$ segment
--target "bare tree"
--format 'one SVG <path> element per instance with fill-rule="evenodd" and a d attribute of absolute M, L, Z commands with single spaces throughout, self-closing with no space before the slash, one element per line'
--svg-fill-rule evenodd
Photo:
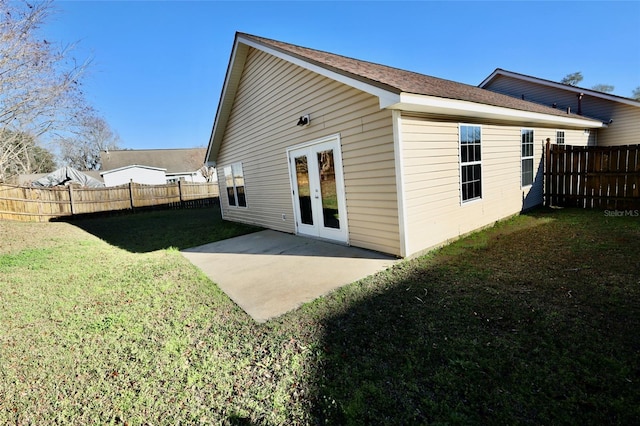
<path fill-rule="evenodd" d="M 120 148 L 120 137 L 111 128 L 107 122 L 92 111 L 83 115 L 76 126 L 67 135 L 58 139 L 62 160 L 65 164 L 80 170 L 99 170 L 101 167 L 101 159 L 100 155 L 101 151 L 115 150 Z"/>
<path fill-rule="evenodd" d="M 210 167 L 205 164 L 199 169 L 201 173 L 208 183 L 209 182 L 213 182 L 217 180 L 216 174 L 216 170 L 214 167 Z"/>
<path fill-rule="evenodd" d="M 565 76 L 561 81 L 562 84 L 565 84 L 573 86 L 577 86 L 583 79 L 581 72 L 575 72 Z"/>
<path fill-rule="evenodd" d="M 34 171 L 31 162 L 37 142 L 42 136 L 55 130 L 64 128 L 78 110 L 84 108 L 84 103 L 79 80 L 88 63 L 79 64 L 69 57 L 70 48 L 57 48 L 49 41 L 38 38 L 38 30 L 54 10 L 51 1 L 28 3 L 24 1 L 0 0 L 0 86 L 0 181 L 7 179 L 10 174 Z"/>
<path fill-rule="evenodd" d="M 632 93 L 632 98 L 638 101 L 640 101 L 640 86 L 639 86 L 635 88 Z"/>

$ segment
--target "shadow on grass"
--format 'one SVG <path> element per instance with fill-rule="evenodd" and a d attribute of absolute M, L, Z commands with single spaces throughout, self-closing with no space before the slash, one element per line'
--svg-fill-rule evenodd
<path fill-rule="evenodd" d="M 219 206 L 215 206 L 187 209 L 147 210 L 89 217 L 80 217 L 64 220 L 94 235 L 110 244 L 132 252 L 141 253 L 170 248 L 175 248 L 180 250 L 205 244 L 261 230 L 259 228 L 222 220 Z"/>
<path fill-rule="evenodd" d="M 439 251 L 435 257 L 403 262 L 384 272 L 342 289 L 324 301 L 334 314 L 320 320 L 324 334 L 318 341 L 318 368 L 314 375 L 314 416 L 320 424 L 629 424 L 639 419 L 640 341 L 640 294 L 637 289 L 640 266 L 637 262 L 640 247 L 637 223 L 632 235 L 621 221 L 619 226 L 598 226 L 591 222 L 595 214 L 580 215 L 551 222 L 542 221 L 535 227 L 506 232 L 506 227 L 470 237 Z"/>
<path fill-rule="evenodd" d="M 246 417 L 234 415 L 233 415 L 228 418 L 226 423 L 224 424 L 231 426 L 253 426 L 254 424 L 251 420 Z"/>

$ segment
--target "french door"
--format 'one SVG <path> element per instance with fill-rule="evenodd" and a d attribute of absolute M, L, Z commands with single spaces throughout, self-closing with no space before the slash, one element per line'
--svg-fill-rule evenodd
<path fill-rule="evenodd" d="M 347 230 L 346 211 L 339 136 L 333 136 L 322 140 L 302 146 L 290 148 L 288 152 L 297 234 L 313 236 L 347 243 Z"/>

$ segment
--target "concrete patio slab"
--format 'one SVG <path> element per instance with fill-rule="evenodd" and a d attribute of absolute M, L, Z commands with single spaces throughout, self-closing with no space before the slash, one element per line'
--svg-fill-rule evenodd
<path fill-rule="evenodd" d="M 200 269 L 257 322 L 263 322 L 283 314 L 336 289 L 392 266 L 398 259 L 376 252 L 288 234 L 270 230 L 266 230 L 185 250 L 181 253 Z"/>

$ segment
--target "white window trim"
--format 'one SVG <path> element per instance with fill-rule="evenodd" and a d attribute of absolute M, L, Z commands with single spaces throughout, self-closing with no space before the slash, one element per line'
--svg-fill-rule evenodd
<path fill-rule="evenodd" d="M 556 136 L 555 140 L 556 144 L 561 144 L 559 143 L 558 142 L 558 133 L 561 132 L 562 132 L 563 136 L 562 137 L 562 145 L 565 145 L 566 143 L 566 132 L 565 130 L 561 130 L 557 129 L 556 132 Z"/>
<path fill-rule="evenodd" d="M 533 185 L 536 173 L 535 172 L 535 129 L 529 128 L 522 128 L 520 138 L 520 152 L 521 156 L 520 163 L 520 178 L 521 188 L 528 188 Z M 522 137 L 524 131 L 532 131 L 532 156 L 522 156 Z M 523 160 L 527 160 L 532 159 L 531 184 L 522 185 L 522 171 L 523 173 L 522 166 Z"/>
<path fill-rule="evenodd" d="M 229 202 L 228 195 L 225 190 L 225 194 L 227 198 L 227 202 L 228 206 L 233 208 L 244 209 L 248 208 L 248 204 L 246 190 L 246 181 L 243 164 L 242 162 L 234 162 L 222 167 L 224 178 L 225 185 L 225 189 L 230 188 L 227 184 L 227 168 L 231 168 L 231 173 L 233 185 L 235 204 L 232 204 Z M 238 200 L 238 192 L 236 182 L 236 177 L 233 172 L 234 166 L 239 166 L 242 171 L 242 176 L 244 180 L 244 190 L 245 206 L 240 206 Z"/>
<path fill-rule="evenodd" d="M 482 159 L 484 158 L 482 141 L 483 137 L 483 129 L 482 125 L 469 123 L 458 123 L 458 141 L 459 179 L 460 201 L 461 205 L 468 205 L 483 200 L 484 188 L 483 170 Z M 461 127 L 468 126 L 480 128 L 480 161 L 477 161 L 462 163 L 461 137 Z M 463 166 L 470 166 L 472 165 L 480 165 L 480 197 L 477 197 L 466 200 L 463 199 L 463 171 L 462 173 Z"/>

